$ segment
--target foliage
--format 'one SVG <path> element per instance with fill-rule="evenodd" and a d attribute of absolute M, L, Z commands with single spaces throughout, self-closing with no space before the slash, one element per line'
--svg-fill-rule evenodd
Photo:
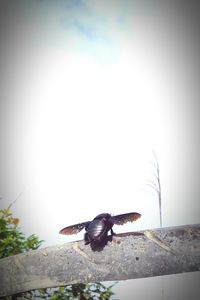
<path fill-rule="evenodd" d="M 56 300 L 75 300 L 73 299 L 82 300 L 109 300 L 113 293 L 111 289 L 112 287 L 113 286 L 107 287 L 101 283 L 85 284 L 81 283 L 79 284 L 74 284 L 69 286 L 52 289 L 48 288 L 49 289 L 42 289 L 32 292 L 32 297 L 30 294 L 30 298 L 27 297 L 27 293 L 22 293 L 20 299 L 31 299 L 35 298 L 39 299 Z M 33 295 L 34 292 L 34 297 Z"/>
<path fill-rule="evenodd" d="M 79 283 L 81 284 L 74 284 L 69 286 L 56 288 L 52 289 L 52 288 L 41 289 L 27 292 L 3 298 L 6 300 L 33 299 L 64 300 L 71 300 L 75 299 L 80 300 L 109 300 L 114 293 L 112 291 L 112 286 L 107 287 L 101 283 L 97 283 L 87 284 Z M 37 249 L 41 245 L 43 241 L 38 238 L 35 234 L 33 234 L 27 238 L 25 236 L 19 229 L 19 218 L 14 218 L 10 210 L 11 204 L 9 207 L 4 209 L 0 210 L 0 258 L 2 258 L 20 253 L 27 251 Z"/>
<path fill-rule="evenodd" d="M 10 211 L 10 205 L 9 207 L 4 209 L 0 210 L 0 258 L 1 258 L 13 255 L 27 251 L 36 249 L 41 245 L 42 241 L 38 239 L 37 235 L 32 234 L 27 239 L 24 234 L 18 229 L 19 219 L 13 217 L 11 212 Z"/>

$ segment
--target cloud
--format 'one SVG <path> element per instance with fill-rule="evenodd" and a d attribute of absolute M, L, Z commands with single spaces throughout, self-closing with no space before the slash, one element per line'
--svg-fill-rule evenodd
<path fill-rule="evenodd" d="M 93 26 L 88 22 L 84 22 L 79 19 L 81 18 L 74 18 L 63 17 L 61 20 L 61 27 L 65 29 L 66 30 L 72 30 L 74 34 L 82 35 L 83 36 L 87 38 L 88 40 L 93 41 L 99 38 L 99 36 L 95 26 Z"/>
<path fill-rule="evenodd" d="M 115 27 L 120 25 L 123 19 L 118 16 L 111 20 L 107 15 L 100 11 L 100 12 L 84 3 L 84 5 L 82 2 L 81 6 L 74 7 L 70 10 L 67 10 L 61 14 L 59 18 L 60 30 L 63 36 L 68 41 L 67 46 L 68 50 L 70 48 L 84 55 L 88 56 L 92 59 L 94 59 L 99 62 L 114 63 L 112 62 L 116 60 L 117 56 L 118 47 L 116 47 L 116 37 L 118 28 Z"/>
<path fill-rule="evenodd" d="M 69 32 L 70 31 L 74 34 L 78 34 L 78 37 L 82 36 L 91 41 L 99 41 L 99 40 L 103 41 L 108 40 L 108 27 L 106 31 L 107 24 L 107 20 L 104 15 L 97 13 L 94 9 L 90 7 L 85 3 L 82 2 L 81 4 L 73 7 L 74 8 L 68 9 L 62 13 L 62 15 L 60 19 L 60 23 L 61 29 L 65 30 Z"/>

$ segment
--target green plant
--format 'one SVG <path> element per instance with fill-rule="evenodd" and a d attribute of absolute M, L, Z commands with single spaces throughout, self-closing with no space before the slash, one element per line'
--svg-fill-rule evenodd
<path fill-rule="evenodd" d="M 0 258 L 1 258 L 13 255 L 27 251 L 36 249 L 40 246 L 43 241 L 41 240 L 34 234 L 30 235 L 27 239 L 25 236 L 19 229 L 18 227 L 19 223 L 19 219 L 18 218 L 14 218 L 11 212 L 10 211 L 10 205 L 9 207 L 4 209 L 0 210 Z"/>

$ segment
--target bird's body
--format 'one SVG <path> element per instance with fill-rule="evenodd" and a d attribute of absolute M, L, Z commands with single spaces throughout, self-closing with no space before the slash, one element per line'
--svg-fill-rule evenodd
<path fill-rule="evenodd" d="M 118 225 L 122 225 L 126 223 L 127 222 L 131 222 L 135 221 L 142 216 L 138 213 L 134 212 L 132 213 L 128 213 L 115 216 L 111 216 L 110 214 L 106 213 L 101 214 L 96 216 L 92 221 L 89 221 L 77 224 L 63 228 L 59 233 L 62 234 L 68 235 L 75 234 L 82 230 L 84 227 L 86 232 L 84 236 L 85 243 L 86 245 L 91 243 L 92 244 L 93 242 L 99 244 L 105 241 L 108 235 L 108 232 L 111 231 L 111 235 L 115 234 L 114 233 L 112 229 L 112 228 L 114 224 Z"/>

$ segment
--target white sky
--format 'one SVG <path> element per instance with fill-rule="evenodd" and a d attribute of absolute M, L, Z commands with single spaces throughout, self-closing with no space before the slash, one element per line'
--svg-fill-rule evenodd
<path fill-rule="evenodd" d="M 22 230 L 27 234 L 37 233 L 49 245 L 82 238 L 83 232 L 70 238 L 58 235 L 58 231 L 65 226 L 92 219 L 96 215 L 103 212 L 117 214 L 135 211 L 142 213 L 142 218 L 134 224 L 114 228 L 116 232 L 129 231 L 146 228 L 159 227 L 159 218 L 157 194 L 146 184 L 152 179 L 154 171 L 152 149 L 156 152 L 160 168 L 163 208 L 163 226 L 170 226 L 195 223 L 199 223 L 198 182 L 199 163 L 197 157 L 198 151 L 194 143 L 197 138 L 197 111 L 195 105 L 197 91 L 195 62 L 196 48 L 185 22 L 167 7 L 145 6 L 139 6 L 137 2 L 95 1 L 60 1 L 56 2 L 30 1 L 28 5 L 16 6 L 14 18 L 7 18 L 4 25 L 10 25 L 6 32 L 8 36 L 4 51 L 6 74 L 4 89 L 6 102 L 1 104 L 4 111 L 2 122 L 2 143 L 4 151 L 2 190 L 2 205 L 9 204 L 22 192 L 13 207 L 14 213 L 20 218 Z"/>

